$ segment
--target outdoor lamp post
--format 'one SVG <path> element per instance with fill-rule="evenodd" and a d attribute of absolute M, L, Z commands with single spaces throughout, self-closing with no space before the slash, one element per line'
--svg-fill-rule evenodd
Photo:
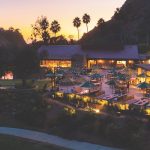
<path fill-rule="evenodd" d="M 56 67 L 54 67 L 52 78 L 52 86 L 55 90 L 56 84 Z"/>

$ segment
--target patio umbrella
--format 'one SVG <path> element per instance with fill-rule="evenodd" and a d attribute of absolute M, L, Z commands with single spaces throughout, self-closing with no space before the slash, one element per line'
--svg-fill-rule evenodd
<path fill-rule="evenodd" d="M 64 75 L 65 73 L 65 71 L 63 70 L 57 70 L 56 72 L 57 74 L 61 74 Z"/>
<path fill-rule="evenodd" d="M 98 74 L 95 74 L 91 75 L 91 78 L 96 79 L 102 78 L 104 76 L 99 74 Z"/>
<path fill-rule="evenodd" d="M 96 86 L 91 82 L 89 81 L 86 82 L 81 85 L 81 87 L 86 88 L 92 88 Z"/>
<path fill-rule="evenodd" d="M 110 70 L 109 73 L 114 73 L 112 74 L 116 73 L 116 69 L 114 68 Z"/>
<path fill-rule="evenodd" d="M 50 78 L 55 76 L 54 75 L 53 73 L 49 73 L 45 75 L 45 76 Z"/>
<path fill-rule="evenodd" d="M 142 89 L 146 89 L 150 88 L 150 84 L 146 83 L 147 82 L 143 82 L 139 84 L 138 83 L 137 87 Z"/>
<path fill-rule="evenodd" d="M 128 76 L 124 74 L 118 74 L 117 77 L 118 80 L 123 80 L 124 81 L 129 79 L 129 76 Z"/>

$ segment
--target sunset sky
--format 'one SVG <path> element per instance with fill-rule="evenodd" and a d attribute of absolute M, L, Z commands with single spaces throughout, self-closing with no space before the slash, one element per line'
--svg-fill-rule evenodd
<path fill-rule="evenodd" d="M 84 13 L 88 13 L 91 17 L 91 22 L 89 26 L 90 31 L 97 23 L 98 19 L 102 17 L 106 20 L 109 20 L 117 7 L 121 7 L 125 0 L 0 0 L 0 5 L 1 3 L 0 10 L 0 26 L 6 29 L 10 27 L 11 26 L 15 28 L 19 28 L 21 32 L 24 36 L 27 42 L 30 37 L 31 33 L 31 24 L 35 24 L 34 23 L 39 15 L 47 16 L 50 22 L 54 20 L 54 19 L 58 20 L 62 28 L 61 32 L 58 34 L 62 34 L 68 37 L 68 35 L 73 35 L 75 39 L 77 37 L 77 33 L 76 28 L 73 27 L 72 23 L 73 19 L 77 16 L 81 18 L 83 18 L 82 17 Z M 80 29 L 81 35 L 85 32 L 86 32 L 86 29 L 84 24 L 83 23 Z"/>

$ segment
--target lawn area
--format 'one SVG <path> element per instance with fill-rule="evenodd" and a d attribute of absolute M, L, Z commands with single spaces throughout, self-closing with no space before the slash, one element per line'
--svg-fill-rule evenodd
<path fill-rule="evenodd" d="M 44 88 L 45 84 L 47 84 L 47 86 L 50 86 L 50 80 L 46 79 L 42 80 L 36 80 L 34 84 L 35 88 L 36 86 L 38 90 L 40 90 Z"/>
<path fill-rule="evenodd" d="M 67 149 L 60 147 L 52 145 L 40 143 L 38 142 L 30 141 L 23 139 L 22 139 L 15 137 L 8 136 L 4 135 L 0 135 L 0 149 L 3 150 L 67 150 Z"/>
<path fill-rule="evenodd" d="M 0 80 L 0 86 L 11 86 L 21 84 L 22 81 L 18 79 L 19 80 Z"/>
<path fill-rule="evenodd" d="M 27 84 L 32 86 L 35 87 L 40 90 L 43 89 L 44 85 L 45 87 L 45 84 L 49 85 L 50 81 L 51 80 L 45 79 L 41 80 L 35 80 L 34 84 L 32 80 L 27 80 Z M 22 81 L 19 79 L 15 79 L 17 80 L 0 80 L 0 86 L 17 86 L 22 84 Z"/>

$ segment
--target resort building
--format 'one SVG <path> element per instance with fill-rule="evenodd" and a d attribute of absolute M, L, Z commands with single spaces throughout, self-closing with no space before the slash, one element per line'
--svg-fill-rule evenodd
<path fill-rule="evenodd" d="M 146 54 L 141 54 L 143 55 L 139 55 L 140 59 L 142 64 L 150 64 L 150 55 Z"/>
<path fill-rule="evenodd" d="M 40 63 L 41 67 L 53 68 L 58 67 L 70 68 L 71 67 L 86 67 L 90 68 L 96 65 L 97 66 L 103 67 L 112 66 L 127 66 L 132 65 L 136 62 L 139 61 L 139 57 L 138 48 L 136 45 L 126 46 L 121 50 L 92 50 L 81 49 L 83 48 L 79 45 L 57 45 L 53 46 L 43 46 L 38 49 L 38 51 L 41 61 Z"/>
<path fill-rule="evenodd" d="M 138 70 L 138 74 L 140 81 L 141 82 L 145 82 L 150 83 L 150 64 L 138 64 L 137 66 Z"/>

